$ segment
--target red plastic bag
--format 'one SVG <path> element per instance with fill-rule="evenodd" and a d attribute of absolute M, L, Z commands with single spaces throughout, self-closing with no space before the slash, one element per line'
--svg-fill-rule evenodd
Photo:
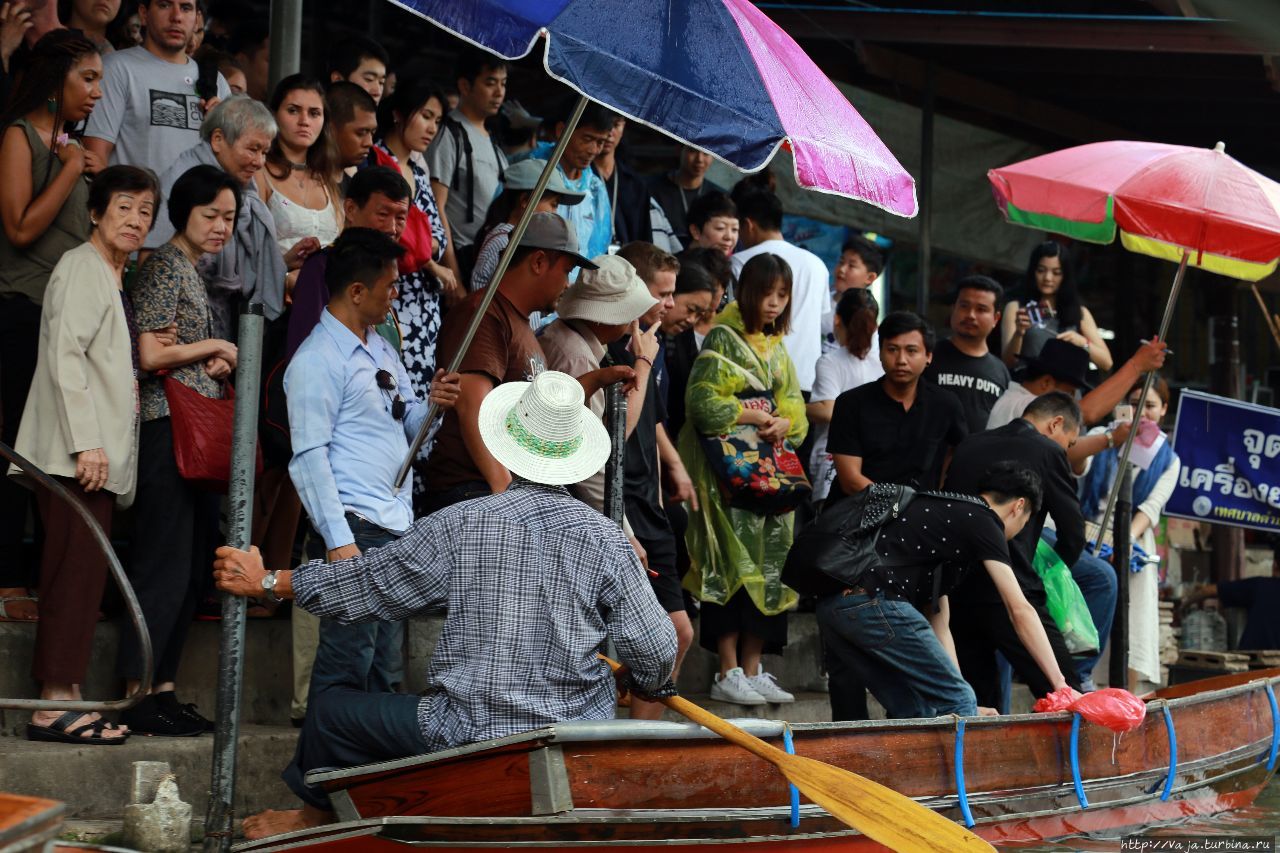
<path fill-rule="evenodd" d="M 1118 733 L 1126 732 L 1136 728 L 1145 720 L 1146 704 L 1135 695 L 1126 690 L 1118 688 L 1107 688 L 1084 695 L 1071 706 L 1071 710 L 1080 714 L 1091 722 L 1104 726 Z"/>
<path fill-rule="evenodd" d="M 1067 711 L 1078 713 L 1088 721 L 1104 726 L 1118 733 L 1126 732 L 1136 728 L 1145 720 L 1146 704 L 1129 691 L 1118 688 L 1107 688 L 1082 695 L 1069 687 L 1064 687 L 1036 701 L 1033 709 L 1036 713 Z"/>
<path fill-rule="evenodd" d="M 1069 710 L 1074 702 L 1078 700 L 1082 695 L 1069 686 L 1065 686 L 1047 695 L 1036 701 L 1033 707 L 1034 712 L 1041 713 L 1049 713 Z"/>

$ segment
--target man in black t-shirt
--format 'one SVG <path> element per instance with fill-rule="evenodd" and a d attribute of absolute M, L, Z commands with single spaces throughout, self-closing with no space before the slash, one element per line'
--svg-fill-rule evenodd
<path fill-rule="evenodd" d="M 955 394 L 920 379 L 930 361 L 935 340 L 933 331 L 919 315 L 906 311 L 890 313 L 879 327 L 880 355 L 885 374 L 881 379 L 842 393 L 835 401 L 828 437 L 828 451 L 832 454 L 838 476 L 832 493 L 855 494 L 874 482 L 897 483 L 927 490 L 939 486 L 950 450 L 967 435 L 964 412 Z"/>
<path fill-rule="evenodd" d="M 939 343 L 924 374 L 926 379 L 954 393 L 961 400 L 970 434 L 986 430 L 988 417 L 994 404 L 1010 385 L 1011 375 L 1003 361 L 990 353 L 987 340 L 1000 320 L 999 306 L 1002 302 L 1003 288 L 988 276 L 974 275 L 962 279 L 958 284 L 950 318 L 951 338 Z"/>
<path fill-rule="evenodd" d="M 952 714 L 971 717 L 979 713 L 974 691 L 963 679 L 950 633 L 948 593 L 969 573 L 983 573 L 995 585 L 1048 681 L 1058 686 L 1066 684 L 1035 610 L 1026 601 L 1011 568 L 1007 541 L 1018 534 L 1037 510 L 1041 491 L 1036 474 L 1009 462 L 998 462 L 984 475 L 977 498 L 917 495 L 899 517 L 882 528 L 876 547 L 882 563 L 864 574 L 857 585 L 824 595 L 818 602 L 817 616 L 833 682 L 854 680 L 865 684 L 885 708 L 889 718 L 916 718 Z"/>
<path fill-rule="evenodd" d="M 1084 545 L 1083 519 L 1066 451 L 1077 439 L 1082 419 L 1078 405 L 1065 393 L 1052 392 L 1033 399 L 1023 416 L 1000 428 L 969 437 L 957 449 L 946 482 L 947 490 L 975 494 L 992 459 L 1010 460 L 1038 474 L 1044 495 L 1039 509 L 1009 546 L 1012 570 L 1027 600 L 1038 612 L 1059 664 L 1073 689 L 1082 687 L 1078 671 L 1057 625 L 1047 611 L 1044 587 L 1032 564 L 1046 516 L 1052 515 L 1057 529 L 1056 551 L 1066 565 L 1075 563 Z M 1001 705 L 1002 686 L 994 652 L 1001 652 L 1038 699 L 1059 686 L 1045 678 L 1023 635 L 1007 612 L 1002 595 L 982 574 L 974 574 L 959 585 L 952 597 L 955 608 L 952 626 L 961 669 L 982 704 Z"/>

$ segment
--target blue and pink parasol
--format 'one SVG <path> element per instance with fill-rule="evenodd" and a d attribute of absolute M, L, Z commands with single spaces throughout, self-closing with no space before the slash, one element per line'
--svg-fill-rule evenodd
<path fill-rule="evenodd" d="M 544 63 L 549 74 L 591 99 L 748 171 L 763 169 L 780 146 L 787 144 L 794 155 L 796 180 L 803 187 L 853 198 L 908 218 L 918 213 L 914 181 L 852 105 L 788 34 L 746 0 L 395 0 L 396 4 L 477 45 L 512 60 L 529 54 L 540 35 L 546 35 Z"/>

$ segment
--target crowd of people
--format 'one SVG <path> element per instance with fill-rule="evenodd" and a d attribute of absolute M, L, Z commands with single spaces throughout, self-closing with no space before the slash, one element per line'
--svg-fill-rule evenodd
<path fill-rule="evenodd" d="M 1049 241 L 1033 251 L 1019 292 L 979 274 L 957 282 L 945 341 L 914 312 L 882 312 L 870 289 L 887 263 L 875 241 L 851 236 L 834 268 L 784 237 L 782 203 L 761 175 L 722 189 L 706 178 L 710 155 L 686 146 L 671 171 L 645 178 L 618 157 L 626 120 L 592 104 L 573 128 L 567 91 L 538 118 L 508 99 L 506 62 L 463 48 L 450 81 L 397 78 L 385 49 L 361 35 L 335 42 L 324 75 L 291 74 L 268 91 L 265 31 L 206 17 L 197 0 L 144 0 L 137 8 L 138 44 L 116 2 L 59 4 L 64 24 L 31 39 L 40 15 L 14 0 L 0 8 L 0 55 L 5 61 L 0 214 L 0 438 L 72 491 L 108 531 L 115 506 L 133 505 L 128 570 L 149 629 L 155 669 L 147 675 L 136 639 L 121 642 L 117 675 L 131 688 L 149 674 L 152 694 L 113 723 L 95 714 L 36 712 L 27 731 L 32 739 L 113 745 L 132 734 L 195 736 L 213 724 L 178 696 L 183 643 L 211 582 L 220 529 L 218 484 L 190 455 L 216 436 L 183 425 L 221 410 L 237 371 L 237 314 L 251 302 L 267 320 L 253 539 L 258 555 L 221 551 L 219 583 L 268 615 L 293 596 L 294 720 L 305 733 L 286 779 L 313 810 L 327 806 L 301 779 L 308 768 L 457 744 L 568 716 L 612 716 L 614 703 L 588 684 L 608 671 L 588 656 L 608 634 L 636 675 L 632 717 L 660 716 L 655 690 L 674 675 L 695 637 L 720 659 L 710 697 L 747 706 L 795 701 L 762 658 L 785 653 L 788 615 L 801 599 L 781 578 L 798 523 L 886 483 L 912 486 L 920 495 L 883 536 L 882 562 L 851 584 L 829 584 L 815 601 L 834 720 L 866 719 L 868 690 L 895 717 L 1006 710 L 1011 671 L 1040 696 L 1066 686 L 1088 690 L 1102 647 L 1072 654 L 1048 610 L 1034 558 L 1042 537 L 1074 574 L 1105 644 L 1116 606 L 1116 571 L 1086 550 L 1086 524 L 1099 519 L 1133 420 L 1159 425 L 1170 399 L 1164 381 L 1140 401 L 1141 376 L 1162 367 L 1165 345 L 1152 341 L 1118 366 L 1077 292 L 1068 247 Z M 38 621 L 34 676 L 45 699 L 79 699 L 108 570 L 86 526 L 15 468 L 0 485 L 0 619 Z M 404 618 L 445 606 L 450 615 L 422 697 L 402 697 Z M 627 398 L 621 532 L 608 526 L 601 444 L 606 389 L 618 382 Z M 1131 586 L 1133 677 L 1158 681 L 1155 567 L 1147 566 Z M 1148 544 L 1180 465 L 1167 445 L 1136 478 L 1132 535 Z M 335 747 L 388 696 L 384 749 Z M 431 401 L 445 411 L 400 489 L 395 479 Z M 32 517 L 46 529 L 37 573 L 17 557 Z M 514 686 L 492 661 L 507 654 L 546 690 Z M 564 151 L 540 199 L 532 193 L 557 141 Z M 491 725 L 494 684 L 512 688 Z M 313 562 L 293 581 L 300 554 Z"/>

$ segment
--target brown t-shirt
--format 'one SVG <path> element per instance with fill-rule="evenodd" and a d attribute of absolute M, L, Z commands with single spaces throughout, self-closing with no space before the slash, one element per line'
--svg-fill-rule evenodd
<path fill-rule="evenodd" d="M 544 354 L 530 327 L 527 316 L 516 308 L 501 292 L 494 297 L 459 368 L 459 372 L 484 375 L 496 384 L 514 381 L 530 381 L 546 367 Z M 426 467 L 426 487 L 433 491 L 447 489 L 468 481 L 483 481 L 484 477 L 471 458 L 463 439 L 456 412 L 448 411 L 444 417 Z M 478 290 L 449 312 L 443 323 L 437 349 L 437 363 L 444 366 L 449 364 L 457 352 L 473 317 L 485 293 Z"/>

